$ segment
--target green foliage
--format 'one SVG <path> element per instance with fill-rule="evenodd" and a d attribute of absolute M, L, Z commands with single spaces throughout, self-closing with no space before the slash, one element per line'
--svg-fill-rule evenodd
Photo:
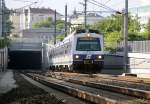
<path fill-rule="evenodd" d="M 51 26 L 53 22 L 52 23 L 52 18 L 50 16 L 48 19 L 38 22 L 34 24 L 33 23 L 33 28 L 40 28 L 45 27 L 46 28 L 51 27 Z"/>
<path fill-rule="evenodd" d="M 105 49 L 113 53 L 115 52 L 117 47 L 117 43 L 121 41 L 122 37 L 120 32 L 114 31 L 116 32 L 113 32 L 107 33 L 105 37 L 104 36 L 105 45 Z"/>
<path fill-rule="evenodd" d="M 1 38 L 0 41 L 0 48 L 4 48 L 5 46 L 9 44 L 9 39 L 7 38 Z"/>
<path fill-rule="evenodd" d="M 66 37 L 65 36 L 64 34 L 59 34 L 61 35 L 57 35 L 56 39 L 60 41 L 64 41 L 62 40 Z"/>
<path fill-rule="evenodd" d="M 146 23 L 145 32 L 145 36 L 147 40 L 150 40 L 150 20 L 149 18 L 147 25 Z"/>
<path fill-rule="evenodd" d="M 141 28 L 141 25 L 139 21 L 138 22 L 139 17 L 137 16 L 134 17 L 134 16 L 129 15 L 129 21 L 128 19 L 129 24 L 128 22 L 129 26 L 129 31 L 128 29 L 129 33 L 136 33 L 140 32 Z"/>
<path fill-rule="evenodd" d="M 112 15 L 112 16 L 105 18 L 102 20 L 93 25 L 92 27 L 99 30 L 100 31 L 104 33 L 117 31 L 121 31 L 122 18 L 121 15 Z"/>
<path fill-rule="evenodd" d="M 122 29 L 121 29 L 123 25 L 123 16 L 118 14 L 114 15 L 113 15 L 109 17 L 105 18 L 102 20 L 93 25 L 92 27 L 99 30 L 104 33 L 117 31 L 120 32 L 121 32 Z M 133 17 L 134 16 L 129 15 L 128 21 L 129 23 L 128 28 L 129 26 L 129 33 L 132 32 L 139 32 L 141 28 L 141 25 L 139 21 L 138 22 L 138 18 L 137 16 Z"/>
<path fill-rule="evenodd" d="M 54 27 L 54 20 L 53 22 L 51 17 L 48 18 L 48 19 L 40 21 L 34 24 L 33 23 L 33 28 L 43 28 L 41 27 L 47 28 Z M 60 30 L 64 29 L 65 27 L 65 21 L 63 20 L 56 20 L 56 28 Z M 68 22 L 67 24 L 69 28 L 70 24 L 70 23 Z"/>
<path fill-rule="evenodd" d="M 142 33 L 142 35 L 138 33 L 133 33 L 135 32 L 132 33 L 131 31 L 128 35 L 128 40 L 130 41 L 134 41 L 132 40 L 137 41 L 145 40 L 146 38 Z"/>
<path fill-rule="evenodd" d="M 102 20 L 96 23 L 92 26 L 90 27 L 96 29 L 100 31 L 104 34 L 105 48 L 107 50 L 111 52 L 115 52 L 117 47 L 116 48 L 118 42 L 122 41 L 123 37 L 122 31 L 123 23 L 123 16 L 119 14 L 115 14 L 105 18 Z M 136 40 L 145 39 L 145 38 L 139 35 L 140 29 L 141 29 L 141 25 L 139 21 L 137 20 L 140 19 L 136 16 L 134 17 L 129 14 L 128 21 L 129 25 L 128 23 L 129 39 L 131 41 Z"/>
<path fill-rule="evenodd" d="M 11 32 L 12 29 L 14 29 L 13 24 L 10 20 L 9 16 L 10 18 L 10 10 L 8 8 L 4 7 L 4 10 L 7 12 L 3 14 L 3 18 L 4 16 L 3 21 L 3 34 L 1 35 L 5 36 L 9 36 Z"/>

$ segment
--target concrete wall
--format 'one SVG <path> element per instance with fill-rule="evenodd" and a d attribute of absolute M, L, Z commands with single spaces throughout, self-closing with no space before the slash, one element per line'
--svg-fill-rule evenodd
<path fill-rule="evenodd" d="M 131 73 L 138 74 L 150 74 L 150 54 L 134 53 L 130 53 L 128 54 L 129 58 L 129 68 Z M 113 74 L 121 74 L 125 72 L 123 69 L 123 56 L 121 55 L 105 55 L 104 60 L 104 70 L 103 68 L 102 73 Z"/>
<path fill-rule="evenodd" d="M 105 55 L 104 58 L 104 67 L 102 71 L 102 73 L 109 74 L 116 74 L 114 75 L 118 74 L 122 74 L 123 72 L 123 57 L 118 55 Z"/>
<path fill-rule="evenodd" d="M 48 51 L 49 47 L 48 44 L 43 43 L 42 46 L 43 47 L 42 52 L 42 66 L 43 70 L 45 70 L 49 69 L 49 53 L 48 55 L 49 49 Z"/>
<path fill-rule="evenodd" d="M 146 74 L 150 74 L 150 54 L 135 53 L 129 53 L 129 68 L 131 69 L 131 73 L 135 73 Z"/>
<path fill-rule="evenodd" d="M 38 29 L 30 29 L 22 30 L 20 34 L 22 36 L 20 37 L 27 38 L 33 38 L 31 39 L 35 38 L 39 38 L 44 40 L 53 39 L 54 35 L 54 28 L 40 28 Z M 57 33 L 55 34 L 62 34 L 62 32 L 57 30 Z"/>

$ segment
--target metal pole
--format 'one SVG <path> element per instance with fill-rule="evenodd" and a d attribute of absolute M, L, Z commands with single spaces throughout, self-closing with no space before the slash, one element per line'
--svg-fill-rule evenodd
<path fill-rule="evenodd" d="M 0 36 L 2 36 L 2 15 L 0 15 Z M 2 7 L 3 9 L 2 4 L 2 0 L 0 0 L 0 14 L 4 13 L 3 12 L 3 10 Z"/>
<path fill-rule="evenodd" d="M 130 70 L 128 68 L 128 0 L 125 0 L 125 6 L 124 19 L 124 69 L 126 73 L 130 73 Z"/>
<path fill-rule="evenodd" d="M 85 3 L 84 8 L 85 6 L 84 11 L 84 15 L 85 13 L 84 19 L 85 29 L 87 29 L 87 0 L 85 0 Z"/>
<path fill-rule="evenodd" d="M 4 0 L 2 0 L 2 5 L 1 3 L 2 7 L 2 35 L 0 36 L 4 36 L 4 20 L 5 22 L 4 17 Z"/>
<path fill-rule="evenodd" d="M 65 5 L 65 38 L 67 35 L 67 5 Z"/>
<path fill-rule="evenodd" d="M 5 34 L 6 36 L 5 27 L 6 29 L 5 22 L 6 22 L 5 19 L 5 4 L 4 0 L 2 0 L 2 35 L 4 38 L 3 37 L 4 40 L 2 42 L 2 46 L 4 46 L 5 42 Z M 5 70 L 4 65 L 4 47 L 2 50 L 2 54 L 1 52 L 2 56 L 2 61 L 1 59 L 2 63 L 2 71 L 4 71 Z"/>
<path fill-rule="evenodd" d="M 56 44 L 56 11 L 55 9 L 54 21 L 54 44 Z"/>

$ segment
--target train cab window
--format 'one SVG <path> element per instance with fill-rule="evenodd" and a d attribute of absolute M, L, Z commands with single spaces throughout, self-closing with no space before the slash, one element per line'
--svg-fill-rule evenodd
<path fill-rule="evenodd" d="M 101 51 L 100 40 L 99 38 L 79 38 L 77 39 L 77 43 L 76 50 L 79 51 Z"/>

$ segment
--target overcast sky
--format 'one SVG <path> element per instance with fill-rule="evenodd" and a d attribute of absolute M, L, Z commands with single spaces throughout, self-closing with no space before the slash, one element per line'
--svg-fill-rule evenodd
<path fill-rule="evenodd" d="M 5 0 L 6 4 L 7 7 L 10 8 L 18 8 L 31 4 L 31 1 L 37 1 L 38 3 L 31 6 L 34 7 L 43 7 L 55 9 L 62 14 L 64 14 L 64 7 L 66 3 L 68 6 L 68 11 L 70 15 L 74 9 L 75 8 L 79 11 L 83 10 L 83 6 L 80 4 L 78 3 L 85 0 Z M 124 4 L 125 0 L 95 0 L 101 2 L 114 9 L 119 10 L 123 9 L 124 8 Z M 134 7 L 146 5 L 150 5 L 150 0 L 129 0 L 129 7 Z M 88 4 L 88 10 L 98 10 L 96 11 L 102 10 L 102 8 L 95 6 L 89 3 Z M 93 0 L 88 0 L 91 1 Z"/>

